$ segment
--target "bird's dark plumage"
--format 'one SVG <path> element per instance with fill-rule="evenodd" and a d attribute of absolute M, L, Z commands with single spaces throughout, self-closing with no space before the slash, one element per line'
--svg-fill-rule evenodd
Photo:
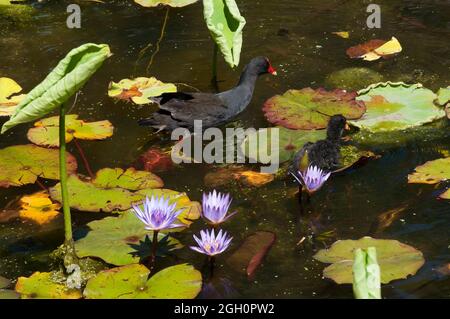
<path fill-rule="evenodd" d="M 218 94 L 208 93 L 186 93 L 182 92 L 172 93 L 165 93 L 158 97 L 153 99 L 160 109 L 148 118 L 140 120 L 139 124 L 143 126 L 150 126 L 162 130 L 172 130 L 176 128 L 181 127 L 192 129 L 194 125 L 194 120 L 202 120 L 202 128 L 206 128 L 223 124 L 244 110 L 251 101 L 256 81 L 259 75 L 269 73 L 276 74 L 268 59 L 264 57 L 258 57 L 251 60 L 242 73 L 238 85 L 232 89 Z"/>

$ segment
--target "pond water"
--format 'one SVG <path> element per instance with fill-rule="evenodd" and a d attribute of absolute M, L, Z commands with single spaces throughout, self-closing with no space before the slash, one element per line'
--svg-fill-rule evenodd
<path fill-rule="evenodd" d="M 422 134 L 398 143 L 394 141 L 373 148 L 381 157 L 360 168 L 335 176 L 314 198 L 306 214 L 300 218 L 298 202 L 293 194 L 296 185 L 289 179 L 276 181 L 260 188 L 223 187 L 219 190 L 231 192 L 239 214 L 223 226 L 234 235 L 233 250 L 249 235 L 259 230 L 268 230 L 276 233 L 278 239 L 252 281 L 229 268 L 225 262 L 227 255 L 219 257 L 216 284 L 224 297 L 253 298 L 352 298 L 352 288 L 347 285 L 338 285 L 321 277 L 324 266 L 312 258 L 316 251 L 331 244 L 335 239 L 357 239 L 365 235 L 398 240 L 423 251 L 426 263 L 415 276 L 383 286 L 383 296 L 387 298 L 450 298 L 450 278 L 435 270 L 450 262 L 450 202 L 436 199 L 441 189 L 427 185 L 407 185 L 407 176 L 417 166 L 450 152 L 450 133 L 448 120 L 431 127 Z M 112 101 L 107 95 L 108 82 L 136 76 L 154 76 L 165 82 L 185 83 L 204 91 L 211 91 L 210 81 L 213 45 L 203 21 L 201 4 L 170 10 L 166 34 L 148 74 L 145 70 L 153 48 L 137 62 L 139 51 L 150 43 L 155 44 L 166 12 L 164 8 L 145 9 L 128 1 L 82 2 L 82 29 L 68 29 L 65 24 L 67 2 L 51 1 L 38 6 L 32 15 L 18 19 L 2 17 L 0 21 L 0 75 L 15 79 L 27 91 L 34 87 L 69 50 L 85 42 L 108 43 L 114 54 L 86 85 L 73 111 L 85 120 L 110 120 L 115 127 L 114 136 L 104 141 L 81 143 L 94 171 L 104 167 L 127 167 L 134 164 L 140 154 L 153 145 L 166 146 L 170 144 L 168 137 L 138 126 L 135 122 L 151 113 L 150 107 Z M 235 120 L 235 125 L 246 127 L 268 127 L 261 108 L 265 100 L 290 88 L 323 87 L 328 74 L 349 67 L 369 67 L 383 75 L 387 79 L 421 83 L 433 90 L 449 85 L 450 56 L 450 2 L 445 0 L 377 0 L 382 7 L 382 28 L 370 30 L 365 26 L 369 1 L 295 0 L 264 1 L 238 0 L 239 7 L 247 22 L 240 65 L 237 70 L 231 70 L 220 57 L 218 72 L 220 91 L 235 86 L 243 65 L 254 56 L 263 55 L 268 56 L 278 71 L 278 77 L 265 76 L 259 79 L 251 105 Z M 39 227 L 30 223 L 15 220 L 0 224 L 0 276 L 11 278 L 30 275 L 33 271 L 49 271 L 48 254 L 63 241 L 63 222 L 59 219 L 48 225 Z M 395 35 L 403 45 L 403 51 L 397 58 L 370 63 L 349 59 L 345 53 L 346 48 L 373 38 L 389 39 Z M 200 200 L 204 190 L 203 178 L 211 169 L 210 165 L 192 164 L 161 174 L 167 188 L 187 192 L 191 199 Z M 30 125 L 20 125 L 0 138 L 0 147 L 28 143 L 26 133 Z M 19 196 L 39 190 L 37 185 L 18 188 L 0 189 L 0 207 L 4 207 Z M 205 259 L 187 248 L 177 255 L 178 260 L 191 262 L 199 269 Z M 378 215 L 401 207 L 406 207 L 387 227 L 377 226 Z M 297 244 L 303 236 L 307 236 L 312 229 L 318 234 L 333 231 L 331 237 L 313 244 Z M 91 221 L 107 215 L 76 212 L 74 216 L 75 227 L 80 227 Z M 188 231 L 175 235 L 186 245 L 192 244 L 192 234 L 204 226 L 199 220 Z M 350 31 L 352 37 L 347 40 L 334 36 L 332 31 Z M 77 155 L 73 144 L 69 144 L 69 151 Z M 174 260 L 166 259 L 162 263 L 170 264 Z M 80 160 L 80 171 L 86 174 Z"/>

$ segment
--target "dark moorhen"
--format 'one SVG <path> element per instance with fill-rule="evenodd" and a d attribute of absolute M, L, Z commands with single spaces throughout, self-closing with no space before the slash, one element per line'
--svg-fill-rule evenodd
<path fill-rule="evenodd" d="M 173 93 L 165 93 L 160 96 L 153 99 L 159 106 L 159 110 L 150 117 L 139 121 L 139 125 L 144 126 L 149 126 L 161 130 L 172 130 L 176 128 L 181 127 L 192 129 L 194 125 L 194 120 L 202 120 L 202 126 L 204 130 L 209 127 L 221 125 L 243 111 L 250 103 L 258 76 L 269 73 L 276 76 L 276 72 L 267 58 L 263 57 L 256 57 L 245 67 L 241 75 L 238 85 L 232 89 L 218 94 L 208 93 L 185 93 L 181 92 Z"/>
<path fill-rule="evenodd" d="M 340 162 L 340 153 L 341 139 L 345 130 L 349 130 L 349 126 L 345 117 L 341 115 L 333 115 L 329 121 L 327 131 L 327 138 L 313 143 L 309 142 L 304 145 L 295 155 L 289 171 L 297 176 L 299 170 L 306 170 L 307 167 L 302 167 L 302 159 L 307 151 L 307 166 L 314 165 L 327 172 L 331 172 L 339 168 Z"/>

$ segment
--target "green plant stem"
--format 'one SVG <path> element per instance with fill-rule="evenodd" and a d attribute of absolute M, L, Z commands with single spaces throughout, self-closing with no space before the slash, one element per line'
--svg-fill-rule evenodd
<path fill-rule="evenodd" d="M 60 141 L 59 156 L 60 180 L 62 201 L 64 217 L 65 239 L 65 245 L 73 245 L 72 226 L 71 219 L 71 215 L 69 201 L 69 197 L 67 185 L 67 163 L 66 158 L 65 121 L 66 105 L 64 104 L 60 107 L 59 130 L 59 143 Z"/>
<path fill-rule="evenodd" d="M 153 231 L 152 249 L 152 251 L 149 264 L 150 268 L 148 269 L 152 270 L 153 269 L 155 265 L 157 249 L 158 239 L 158 235 L 159 231 Z"/>

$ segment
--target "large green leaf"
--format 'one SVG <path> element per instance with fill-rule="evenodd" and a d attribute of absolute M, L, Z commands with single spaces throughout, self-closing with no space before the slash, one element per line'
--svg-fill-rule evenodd
<path fill-rule="evenodd" d="M 200 291 L 202 286 L 202 278 L 201 273 L 191 266 L 186 264 L 182 264 L 166 268 L 154 275 L 149 280 L 148 277 L 150 272 L 145 266 L 136 264 L 119 267 L 100 272 L 97 276 L 89 280 L 84 291 L 84 296 L 89 299 L 192 299 L 196 297 Z"/>
<path fill-rule="evenodd" d="M 26 123 L 39 119 L 57 108 L 66 101 L 84 85 L 110 55 L 110 50 L 108 45 L 104 44 L 99 45 L 88 43 L 70 51 L 65 58 L 60 61 L 50 74 L 25 97 L 17 107 L 14 114 L 10 118 L 3 126 L 1 132 L 2 133 L 19 124 Z"/>
<path fill-rule="evenodd" d="M 89 222 L 87 225 L 90 229 L 86 236 L 76 241 L 75 246 L 78 257 L 98 257 L 110 264 L 119 266 L 129 264 L 138 263 L 150 255 L 151 244 L 149 238 L 153 238 L 152 232 L 145 229 L 143 224 L 132 211 L 128 211 L 117 217 L 108 217 L 101 220 Z M 168 250 L 179 249 L 183 247 L 180 242 L 173 238 L 160 233 L 159 235 L 159 248 L 158 255 L 164 255 Z"/>
<path fill-rule="evenodd" d="M 35 183 L 38 177 L 55 180 L 59 180 L 59 155 L 58 150 L 42 148 L 31 144 L 27 145 L 21 145 L 11 146 L 0 150 L 0 187 L 21 186 L 27 184 Z M 77 169 L 77 163 L 75 158 L 69 153 L 67 153 L 67 169 L 69 174 L 75 173 Z"/>
<path fill-rule="evenodd" d="M 372 247 L 365 249 L 361 249 L 359 248 L 354 251 L 354 261 L 352 269 L 353 271 L 353 291 L 356 299 L 381 299 L 380 267 L 379 266 L 377 260 L 376 248 Z"/>
<path fill-rule="evenodd" d="M 199 0 L 134 0 L 136 3 L 142 5 L 140 6 L 149 7 L 155 7 L 161 4 L 173 7 L 183 7 L 194 3 L 198 1 Z"/>
<path fill-rule="evenodd" d="M 330 117 L 337 114 L 341 114 L 348 119 L 357 119 L 361 117 L 367 109 L 362 101 L 355 101 L 356 93 L 343 90 L 328 91 L 324 89 L 317 89 L 305 88 L 300 90 L 289 90 L 282 95 L 276 95 L 265 102 L 263 110 L 268 121 L 276 125 L 280 125 L 287 128 L 301 130 L 323 129 L 327 127 Z"/>
<path fill-rule="evenodd" d="M 69 289 L 63 284 L 55 282 L 52 278 L 52 273 L 45 272 L 43 273 L 39 272 L 35 272 L 28 278 L 24 277 L 20 277 L 18 280 L 15 288 L 16 292 L 20 293 L 22 299 L 78 299 L 82 297 L 80 291 L 73 289 Z"/>
<path fill-rule="evenodd" d="M 235 0 L 203 0 L 204 14 L 204 18 L 207 26 L 210 31 L 212 37 L 220 49 L 227 63 L 232 67 L 239 65 L 241 49 L 242 47 L 242 31 L 246 23 L 245 18 L 240 13 Z"/>
<path fill-rule="evenodd" d="M 430 161 L 420 166 L 416 167 L 415 172 L 409 175 L 408 176 L 408 183 L 436 184 L 450 179 L 450 157 L 444 158 Z"/>
<path fill-rule="evenodd" d="M 354 258 L 354 251 L 359 248 L 364 249 L 371 247 L 375 247 L 377 252 L 377 257 L 381 272 L 381 282 L 385 284 L 397 279 L 403 279 L 410 275 L 414 275 L 423 265 L 425 261 L 422 253 L 415 248 L 395 240 L 376 239 L 369 237 L 364 237 L 358 240 L 340 240 L 336 242 L 328 249 L 322 249 L 313 257 L 317 260 L 324 263 L 331 263 L 331 265 L 325 268 L 323 273 L 324 277 L 329 278 L 340 284 L 346 283 L 350 284 L 353 282 L 352 269 Z"/>
<path fill-rule="evenodd" d="M 374 84 L 358 92 L 359 95 L 357 100 L 366 102 L 367 111 L 361 119 L 350 122 L 359 128 L 373 132 L 378 132 L 400 130 L 422 125 L 428 123 L 445 116 L 444 110 L 435 106 L 434 101 L 437 96 L 431 90 L 424 88 L 420 84 L 408 85 L 401 82 L 396 83 L 388 82 Z"/>

